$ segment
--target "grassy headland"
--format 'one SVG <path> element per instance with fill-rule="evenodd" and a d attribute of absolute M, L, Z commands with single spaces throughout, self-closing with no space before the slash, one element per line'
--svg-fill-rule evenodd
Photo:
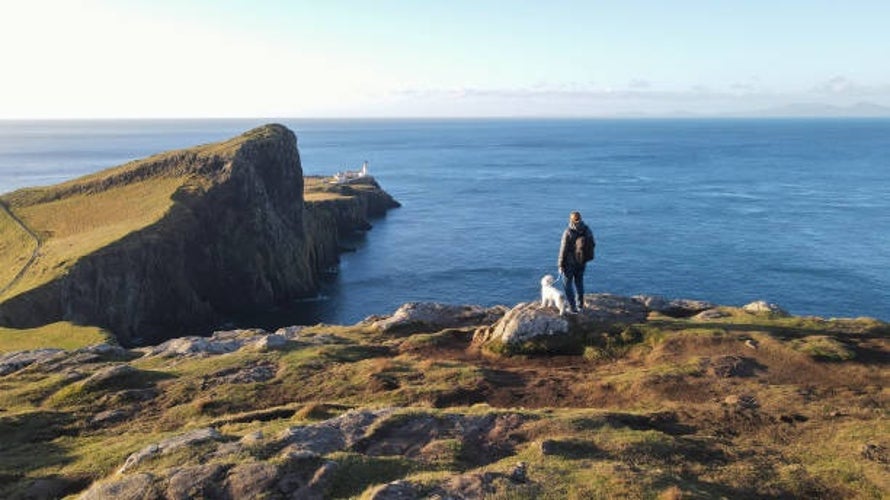
<path fill-rule="evenodd" d="M 304 182 L 295 133 L 280 125 L 270 124 L 226 141 L 160 154 L 53 186 L 24 189 L 1 196 L 0 226 L 0 326 L 30 328 L 63 321 L 98 326 L 113 333 L 122 344 L 153 342 L 212 328 L 232 317 L 316 295 L 322 274 L 338 262 L 340 234 L 369 228 L 367 220 L 399 205 L 371 179 L 334 187 L 317 177 Z"/>
<path fill-rule="evenodd" d="M 21 278 L 0 294 L 0 300 L 25 292 L 60 277 L 80 258 L 121 239 L 160 220 L 172 208 L 174 194 L 179 190 L 193 191 L 205 188 L 208 180 L 198 166 L 223 162 L 245 143 L 269 132 L 267 128 L 259 128 L 229 140 L 182 150 L 165 152 L 53 186 L 23 189 L 3 195 L 0 200 L 29 229 L 38 236 L 41 246 L 38 256 Z M 0 210 L 0 265 L 0 287 L 6 287 L 33 251 L 34 242 L 8 214 Z"/>

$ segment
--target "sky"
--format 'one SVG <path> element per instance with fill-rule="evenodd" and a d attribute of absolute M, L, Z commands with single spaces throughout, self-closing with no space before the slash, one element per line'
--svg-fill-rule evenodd
<path fill-rule="evenodd" d="M 238 117 L 560 117 L 757 115 L 793 110 L 872 105 L 890 107 L 890 0 L 726 0 L 510 1 L 168 0 L 0 0 L 0 119 Z"/>

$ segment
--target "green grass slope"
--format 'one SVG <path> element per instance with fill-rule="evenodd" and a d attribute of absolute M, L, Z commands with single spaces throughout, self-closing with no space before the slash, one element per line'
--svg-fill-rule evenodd
<path fill-rule="evenodd" d="M 15 279 L 31 262 L 32 256 L 39 243 L 29 234 L 7 209 L 4 205 L 0 204 L 0 298 L 8 288 L 12 286 Z"/>
<path fill-rule="evenodd" d="M 200 190 L 205 188 L 216 173 L 206 165 L 218 165 L 218 170 L 225 171 L 225 165 L 243 144 L 272 132 L 266 127 L 261 127 L 227 141 L 159 154 L 53 186 L 18 190 L 0 197 L 0 201 L 40 238 L 41 246 L 39 255 L 19 280 L 6 288 L 30 256 L 35 243 L 4 211 L 0 210 L 0 267 L 0 301 L 40 286 L 61 276 L 80 258 L 117 241 L 160 220 L 172 208 L 174 194 L 179 190 Z"/>

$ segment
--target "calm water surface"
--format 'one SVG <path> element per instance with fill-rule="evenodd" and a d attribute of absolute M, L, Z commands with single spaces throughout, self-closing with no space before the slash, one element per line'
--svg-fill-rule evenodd
<path fill-rule="evenodd" d="M 405 206 L 376 221 L 370 233 L 352 243 L 359 251 L 343 255 L 339 274 L 328 283 L 319 298 L 239 322 L 269 327 L 287 323 L 351 323 L 370 315 L 390 312 L 406 301 L 430 300 L 454 303 L 511 304 L 536 298 L 541 274 L 554 273 L 559 240 L 569 210 L 580 210 L 598 237 L 597 258 L 586 279 L 588 291 L 698 298 L 737 306 L 759 298 L 775 302 L 796 314 L 890 317 L 890 120 L 278 120 L 297 132 L 305 174 L 326 174 L 360 165 L 366 158 L 379 182 Z M 165 150 L 226 139 L 266 120 L 195 121 L 0 122 L 0 193 L 28 185 L 54 183 Z"/>

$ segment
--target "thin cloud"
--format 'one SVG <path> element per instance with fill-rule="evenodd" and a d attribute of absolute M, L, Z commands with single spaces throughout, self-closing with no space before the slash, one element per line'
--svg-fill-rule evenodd
<path fill-rule="evenodd" d="M 890 84 L 870 85 L 866 85 L 860 84 L 849 78 L 841 75 L 837 75 L 814 86 L 810 91 L 812 94 L 821 95 L 858 97 L 877 96 L 890 97 Z"/>

